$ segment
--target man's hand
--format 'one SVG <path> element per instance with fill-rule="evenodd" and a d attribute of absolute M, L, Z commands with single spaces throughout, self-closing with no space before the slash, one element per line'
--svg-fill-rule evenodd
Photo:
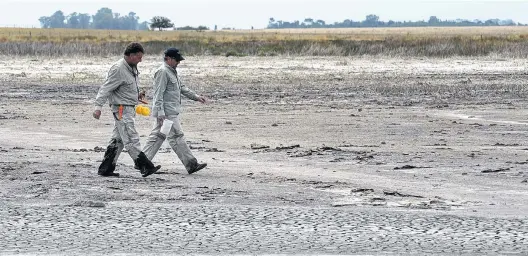
<path fill-rule="evenodd" d="M 206 98 L 202 96 L 198 96 L 198 101 L 202 103 L 206 103 L 207 99 Z"/>
<path fill-rule="evenodd" d="M 144 104 L 148 104 L 148 102 L 146 100 L 146 93 L 143 89 L 141 92 L 140 90 L 138 97 L 138 101 Z"/>
<path fill-rule="evenodd" d="M 157 117 L 158 123 L 162 124 L 163 122 L 166 118 L 166 116 L 165 115 L 161 115 Z"/>
<path fill-rule="evenodd" d="M 101 115 L 101 110 L 96 110 L 93 112 L 93 116 L 95 119 L 99 119 Z"/>

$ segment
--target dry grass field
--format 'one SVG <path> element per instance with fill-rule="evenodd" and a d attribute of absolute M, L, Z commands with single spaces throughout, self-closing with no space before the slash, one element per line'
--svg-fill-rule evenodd
<path fill-rule="evenodd" d="M 431 27 L 427 28 L 366 28 L 332 29 L 239 30 L 207 31 L 121 31 L 99 30 L 0 28 L 0 50 L 4 55 L 27 56 L 68 56 L 81 54 L 88 56 L 112 56 L 120 53 L 125 44 L 132 41 L 142 42 L 151 53 L 158 53 L 170 46 L 177 46 L 188 55 L 260 56 L 350 56 L 373 55 L 401 57 L 410 56 L 433 57 L 468 56 L 501 56 L 507 58 L 523 58 L 528 56 L 528 27 Z"/>
<path fill-rule="evenodd" d="M 496 37 L 511 40 L 522 40 L 528 38 L 528 27 L 518 26 L 509 27 L 426 27 L 390 28 L 347 28 L 313 29 L 266 29 L 244 30 L 196 31 L 178 31 L 174 30 L 162 31 L 134 31 L 110 30 L 51 29 L 11 28 L 0 28 L 0 42 L 14 42 L 26 40 L 35 41 L 68 42 L 92 42 L 96 43 L 107 42 L 140 41 L 144 42 L 153 41 L 188 41 L 221 42 L 243 42 L 255 40 L 271 41 L 276 40 L 306 40 L 315 41 L 338 40 L 384 40 L 388 38 L 404 37 L 409 39 L 416 38 L 438 38 L 461 37 Z"/>

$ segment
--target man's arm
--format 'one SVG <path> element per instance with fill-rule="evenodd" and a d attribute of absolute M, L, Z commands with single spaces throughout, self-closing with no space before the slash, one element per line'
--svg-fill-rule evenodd
<path fill-rule="evenodd" d="M 108 99 L 109 95 L 120 86 L 121 82 L 119 71 L 117 67 L 113 66 L 109 71 L 106 79 L 104 84 L 100 88 L 96 97 L 95 102 L 95 110 L 93 114 L 94 118 L 99 119 L 101 113 L 102 107 Z"/>
<path fill-rule="evenodd" d="M 158 117 L 165 119 L 165 113 L 163 105 L 163 97 L 167 87 L 168 79 L 166 72 L 162 71 L 164 70 L 159 70 L 155 73 L 154 78 L 154 82 L 153 86 L 155 91 L 154 92 L 153 100 L 154 102 L 153 110 L 156 110 L 157 112 Z"/>
<path fill-rule="evenodd" d="M 204 103 L 206 102 L 206 98 L 197 94 L 193 91 L 183 84 L 181 86 L 181 94 L 182 94 L 188 98 L 193 100 L 198 101 L 202 103 Z"/>

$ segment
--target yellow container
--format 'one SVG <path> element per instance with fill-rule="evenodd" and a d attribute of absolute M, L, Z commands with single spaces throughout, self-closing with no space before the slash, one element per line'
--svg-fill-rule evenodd
<path fill-rule="evenodd" d="M 136 106 L 136 113 L 144 116 L 149 116 L 150 114 L 150 108 L 146 106 L 141 105 L 137 105 L 139 106 Z"/>

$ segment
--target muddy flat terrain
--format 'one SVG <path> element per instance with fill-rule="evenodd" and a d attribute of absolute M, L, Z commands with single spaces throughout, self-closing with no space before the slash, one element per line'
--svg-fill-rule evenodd
<path fill-rule="evenodd" d="M 142 179 L 127 153 L 122 154 L 117 168 L 120 178 L 101 178 L 96 173 L 111 134 L 113 123 L 109 108 L 105 107 L 100 121 L 92 117 L 93 101 L 110 65 L 119 58 L 20 58 L 1 56 L 0 64 L 0 233 L 4 238 L 0 243 L 0 254 L 154 254 L 394 254 L 439 255 L 528 254 L 528 157 L 527 64 L 525 60 L 496 58 L 405 59 L 381 57 L 187 57 L 178 69 L 189 88 L 209 98 L 207 105 L 186 100 L 182 121 L 187 140 L 199 161 L 208 163 L 208 168 L 189 176 L 168 144 L 164 144 L 153 162 L 163 166 L 157 174 Z M 139 66 L 142 87 L 151 88 L 152 74 L 161 62 L 159 57 L 148 55 Z M 136 125 L 143 145 L 152 125 L 152 117 L 136 116 Z"/>

